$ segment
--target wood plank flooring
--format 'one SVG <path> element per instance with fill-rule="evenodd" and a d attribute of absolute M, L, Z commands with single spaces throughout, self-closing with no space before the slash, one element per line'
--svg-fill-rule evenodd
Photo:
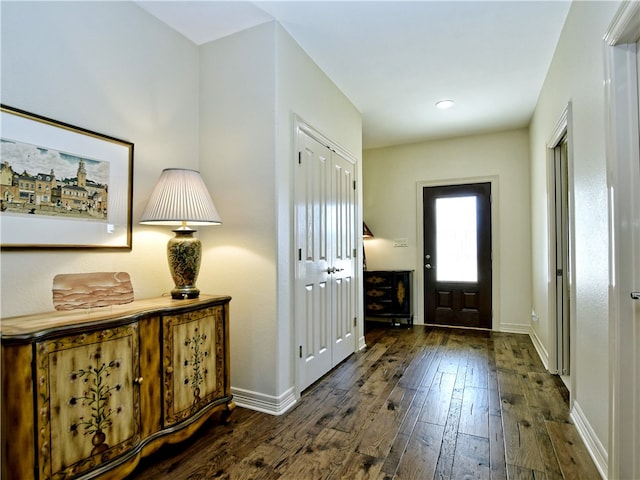
<path fill-rule="evenodd" d="M 368 479 L 385 480 L 398 479 L 514 479 L 581 480 L 601 478 L 568 416 L 568 393 L 559 379 L 545 371 L 528 336 L 513 334 L 416 326 L 391 327 L 385 324 L 367 324 L 367 349 L 353 355 L 305 392 L 297 405 L 284 415 L 277 417 L 241 408 L 234 410 L 229 425 L 209 421 L 196 436 L 180 444 L 166 446 L 142 462 L 128 480 L 262 479 L 267 480 Z"/>

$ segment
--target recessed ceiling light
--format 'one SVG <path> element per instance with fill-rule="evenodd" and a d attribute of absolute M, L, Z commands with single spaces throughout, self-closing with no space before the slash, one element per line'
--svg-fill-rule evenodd
<path fill-rule="evenodd" d="M 447 109 L 451 108 L 454 104 L 454 100 L 450 100 L 446 99 L 448 100 L 443 100 L 439 101 L 436 103 L 436 107 L 440 109 Z"/>

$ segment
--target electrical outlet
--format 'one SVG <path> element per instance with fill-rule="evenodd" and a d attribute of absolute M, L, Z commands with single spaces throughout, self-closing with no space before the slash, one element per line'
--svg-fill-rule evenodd
<path fill-rule="evenodd" d="M 393 247 L 408 247 L 408 239 L 406 238 L 399 238 L 393 240 Z"/>

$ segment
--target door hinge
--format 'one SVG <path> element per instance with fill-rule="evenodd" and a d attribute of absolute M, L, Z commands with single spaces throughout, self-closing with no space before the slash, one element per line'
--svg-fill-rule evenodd
<path fill-rule="evenodd" d="M 353 184 L 353 189 L 356 190 L 356 182 L 354 179 Z"/>
<path fill-rule="evenodd" d="M 298 163 L 301 164 L 301 160 L 302 154 L 301 156 L 301 151 L 299 151 L 298 154 Z"/>
<path fill-rule="evenodd" d="M 357 317 L 354 317 L 353 322 L 353 326 L 356 327 L 357 325 Z"/>
<path fill-rule="evenodd" d="M 302 346 L 299 346 L 299 358 L 302 358 Z"/>
<path fill-rule="evenodd" d="M 298 260 L 301 261 L 302 259 L 302 249 L 300 249 L 302 248 L 298 249 Z"/>
<path fill-rule="evenodd" d="M 355 247 L 353 250 L 353 257 L 356 258 L 357 258 L 357 250 Z"/>

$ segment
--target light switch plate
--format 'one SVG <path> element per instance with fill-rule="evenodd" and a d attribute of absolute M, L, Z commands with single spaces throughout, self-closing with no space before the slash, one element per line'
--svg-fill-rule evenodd
<path fill-rule="evenodd" d="M 393 247 L 408 247 L 408 239 L 406 238 L 399 238 L 393 240 Z"/>

